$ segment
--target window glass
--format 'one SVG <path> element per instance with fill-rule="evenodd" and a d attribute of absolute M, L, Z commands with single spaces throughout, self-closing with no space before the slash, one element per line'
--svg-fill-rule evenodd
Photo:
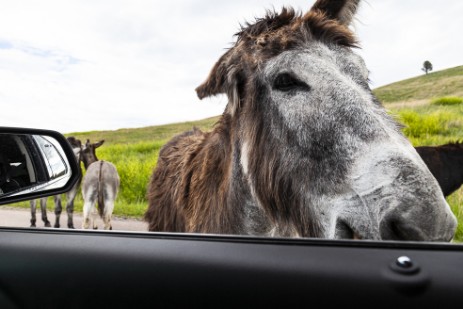
<path fill-rule="evenodd" d="M 0 11 L 0 97 L 2 104 L 2 126 L 53 129 L 67 136 L 84 175 L 95 180 L 89 187 L 97 191 L 103 188 L 98 181 L 104 179 L 103 169 L 109 170 L 114 199 L 111 226 L 114 230 L 166 230 L 237 233 L 287 237 L 319 236 L 328 238 L 448 241 L 445 230 L 455 228 L 454 242 L 463 242 L 463 224 L 455 227 L 451 220 L 463 221 L 461 182 L 446 183 L 448 172 L 457 173 L 458 155 L 434 165 L 436 147 L 453 145 L 456 155 L 463 135 L 461 41 L 452 39 L 461 37 L 463 1 L 448 0 L 444 6 L 428 1 L 419 4 L 397 0 L 361 3 L 352 21 L 347 9 L 323 15 L 337 19 L 332 23 L 319 22 L 313 14 L 306 14 L 315 1 L 300 0 L 246 1 L 175 0 L 165 1 L 60 1 L 44 0 L 36 3 L 8 2 Z M 35 190 L 44 184 L 58 186 L 69 170 L 69 161 L 53 140 L 43 136 L 33 136 L 36 152 L 29 151 L 31 141 L 18 136 L 14 141 L 18 156 L 11 160 L 0 160 L 2 181 L 0 194 L 8 194 L 25 184 Z M 42 200 L 52 226 L 83 228 L 85 202 L 82 183 L 67 194 Z M 2 211 L 21 212 L 21 218 L 15 223 L 22 227 L 31 227 L 31 211 L 40 205 L 39 200 L 0 207 L 0 225 L 14 225 Z M 149 220 L 144 219 L 155 195 L 161 201 L 169 200 L 170 189 L 178 205 L 187 205 L 180 214 L 148 212 Z M 99 215 L 96 205 L 90 213 L 98 228 L 110 227 Z M 188 154 L 174 172 L 168 165 L 182 156 Z M 54 216 L 67 207 L 73 219 Z M 155 179 L 159 191 L 167 191 L 162 197 L 150 190 Z M 298 13 L 293 16 L 290 10 L 278 17 L 283 7 L 293 7 Z M 308 19 L 287 27 L 294 20 L 303 17 Z M 242 211 L 232 218 L 220 214 Z M 166 163 L 154 177 L 152 172 L 161 164 Z M 192 145 L 206 145 L 210 148 L 193 149 Z M 47 226 L 38 218 L 35 227 Z M 185 134 L 183 139 L 171 140 L 179 134 Z M 204 208 L 188 204 L 191 199 Z M 156 218 L 171 218 L 169 223 Z M 0 140 L 0 148 L 8 145 Z"/>

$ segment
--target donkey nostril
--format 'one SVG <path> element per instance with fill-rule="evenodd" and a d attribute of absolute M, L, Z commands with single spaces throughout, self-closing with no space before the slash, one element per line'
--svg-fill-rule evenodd
<path fill-rule="evenodd" d="M 350 226 L 340 219 L 336 224 L 336 238 L 339 239 L 352 239 L 357 240 L 361 239 L 360 235 L 353 230 Z"/>
<path fill-rule="evenodd" d="M 391 238 L 391 239 L 396 240 L 398 240 L 405 239 L 405 235 L 403 235 L 403 231 L 400 228 L 400 224 L 396 221 L 392 221 L 389 223 L 389 227 Z"/>
<path fill-rule="evenodd" d="M 388 220 L 386 219 L 381 223 L 380 228 L 381 238 L 384 240 L 422 240 L 423 238 L 421 234 L 417 229 L 403 221 L 392 218 Z"/>
<path fill-rule="evenodd" d="M 381 238 L 384 240 L 398 240 L 405 239 L 403 231 L 401 230 L 401 226 L 398 221 L 394 218 L 386 218 L 381 222 L 380 227 Z"/>

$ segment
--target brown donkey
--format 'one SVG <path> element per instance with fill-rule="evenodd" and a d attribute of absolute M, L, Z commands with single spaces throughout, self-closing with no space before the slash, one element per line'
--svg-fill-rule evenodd
<path fill-rule="evenodd" d="M 285 7 L 280 13 L 272 12 L 241 29 L 236 42 L 216 63 L 206 81 L 196 89 L 200 98 L 226 93 L 229 100 L 224 112 L 212 132 L 204 133 L 196 129 L 175 137 L 161 149 L 157 165 L 150 180 L 147 194 L 149 205 L 145 217 L 151 231 L 219 233 L 293 237 L 309 237 L 449 241 L 453 237 L 457 222 L 435 179 L 414 148 L 401 132 L 397 123 L 389 116 L 370 90 L 368 82 L 368 69 L 354 50 L 358 44 L 349 27 L 360 0 L 318 0 L 307 13 L 299 14 Z"/>

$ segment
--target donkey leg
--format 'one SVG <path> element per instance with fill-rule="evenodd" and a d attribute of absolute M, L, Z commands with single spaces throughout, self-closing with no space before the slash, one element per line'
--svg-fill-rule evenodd
<path fill-rule="evenodd" d="M 95 210 L 92 214 L 92 217 L 93 229 L 96 230 L 98 229 L 97 221 L 98 221 L 97 219 L 98 215 Z"/>
<path fill-rule="evenodd" d="M 54 227 L 56 228 L 60 228 L 60 217 L 62 210 L 62 206 L 61 195 L 56 195 L 54 196 L 55 208 L 55 222 Z"/>
<path fill-rule="evenodd" d="M 103 218 L 104 226 L 104 230 L 112 230 L 111 217 L 112 216 L 104 216 Z"/>
<path fill-rule="evenodd" d="M 47 208 L 46 206 L 47 200 L 46 196 L 45 198 L 40 198 L 40 204 L 42 216 L 42 221 L 44 222 L 44 226 L 47 227 L 51 227 L 51 225 L 47 217 Z"/>
<path fill-rule="evenodd" d="M 90 227 L 90 223 L 95 204 L 95 199 L 91 199 L 89 200 L 85 200 L 83 207 L 83 218 L 82 227 L 83 229 L 87 229 Z M 92 220 L 93 222 L 96 220 Z"/>
<path fill-rule="evenodd" d="M 104 229 L 107 230 L 112 230 L 111 218 L 114 206 L 114 203 L 110 201 L 105 201 L 105 207 L 103 215 Z"/>
<path fill-rule="evenodd" d="M 77 193 L 77 186 L 76 186 L 67 193 L 67 200 L 66 209 L 68 217 L 68 228 L 73 229 L 74 229 L 73 221 L 74 201 L 75 198 Z"/>
<path fill-rule="evenodd" d="M 36 209 L 37 201 L 35 200 L 30 200 L 31 214 L 31 221 L 30 219 L 31 226 L 29 227 L 36 227 Z"/>
<path fill-rule="evenodd" d="M 74 205 L 74 201 L 69 201 L 67 204 L 66 209 L 68 217 L 68 228 L 73 229 L 75 228 L 73 224 L 73 217 Z"/>
<path fill-rule="evenodd" d="M 85 202 L 83 208 L 83 220 L 82 227 L 83 229 L 87 229 L 89 228 L 90 220 L 90 211 L 89 211 L 92 206 L 87 202 Z"/>

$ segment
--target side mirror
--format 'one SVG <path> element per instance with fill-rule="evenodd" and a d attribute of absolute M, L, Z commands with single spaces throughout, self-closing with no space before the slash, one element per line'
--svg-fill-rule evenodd
<path fill-rule="evenodd" d="M 55 131 L 34 129 L 0 127 L 0 205 L 64 193 L 70 190 L 80 177 L 80 169 L 71 146 L 63 135 Z"/>

